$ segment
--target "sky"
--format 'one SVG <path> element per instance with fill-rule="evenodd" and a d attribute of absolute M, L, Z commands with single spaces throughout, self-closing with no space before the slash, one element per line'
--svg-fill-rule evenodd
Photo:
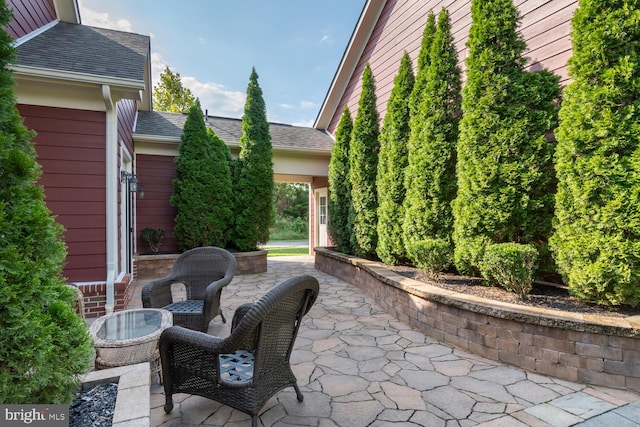
<path fill-rule="evenodd" d="M 268 121 L 309 127 L 313 125 L 356 25 L 366 0 L 131 0 L 78 0 L 83 25 L 107 28 L 151 36 L 152 85 L 158 84 L 160 73 L 167 67 L 180 74 L 183 85 L 190 89 L 210 115 L 238 118 L 242 118 L 246 90 L 252 68 L 255 67 L 263 93 Z"/>

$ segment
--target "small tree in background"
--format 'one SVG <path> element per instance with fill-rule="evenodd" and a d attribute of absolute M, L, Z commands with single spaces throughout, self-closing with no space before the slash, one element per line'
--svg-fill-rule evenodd
<path fill-rule="evenodd" d="M 419 258 L 429 251 L 430 247 L 441 255 L 432 254 L 429 258 L 439 260 L 438 268 L 447 267 L 441 260 L 452 257 L 451 237 L 453 222 L 451 203 L 456 193 L 456 175 L 455 171 L 458 124 L 461 114 L 461 82 L 456 51 L 452 35 L 448 11 L 444 8 L 439 15 L 436 33 L 431 43 L 430 61 L 425 72 L 425 83 L 418 109 L 414 116 L 409 146 L 408 165 L 405 176 L 406 196 L 403 228 L 405 244 L 413 264 L 420 265 L 426 262 Z M 416 251 L 412 246 L 421 241 L 421 251 Z M 436 270 L 434 265 L 428 270 Z M 443 241 L 436 243 L 437 238 Z"/>
<path fill-rule="evenodd" d="M 359 108 L 354 124 L 349 152 L 350 167 L 349 174 L 352 190 L 352 209 L 351 214 L 353 226 L 354 238 L 352 242 L 356 255 L 368 258 L 374 257 L 377 245 L 377 199 L 376 180 L 379 145 L 378 137 L 379 133 L 378 114 L 376 104 L 375 81 L 369 64 L 367 62 L 362 77 L 362 90 L 359 102 Z"/>
<path fill-rule="evenodd" d="M 235 198 L 234 208 L 235 216 L 235 225 L 233 242 L 238 250 L 245 251 L 256 250 L 258 243 L 267 243 L 272 219 L 273 173 L 271 137 L 269 131 L 269 124 L 266 117 L 266 108 L 261 89 L 258 83 L 258 75 L 253 68 L 247 90 L 247 95 L 242 122 L 243 133 L 240 140 L 240 153 L 235 165 L 233 186 Z"/>
<path fill-rule="evenodd" d="M 378 236 L 377 254 L 384 262 L 392 265 L 402 262 L 406 257 L 402 235 L 402 225 L 404 218 L 404 211 L 403 204 L 405 196 L 404 178 L 408 152 L 407 145 L 410 131 L 409 124 L 409 100 L 415 82 L 410 56 L 405 52 L 402 58 L 390 97 L 387 106 L 387 111 L 380 136 L 380 149 L 377 175 L 378 207 L 378 219 L 377 230 Z"/>
<path fill-rule="evenodd" d="M 523 70 L 527 59 L 522 56 L 526 44 L 517 32 L 518 11 L 511 0 L 472 0 L 472 23 L 468 40 L 467 77 L 463 92 L 457 165 L 458 191 L 454 204 L 454 220 L 455 264 L 460 272 L 478 275 L 487 245 L 508 242 L 523 244 L 532 243 L 541 248 L 546 245 L 550 231 L 550 220 L 553 208 L 553 170 L 552 166 L 553 140 L 545 137 L 555 125 L 557 114 L 555 101 L 559 96 L 558 78 L 547 71 L 528 74 Z"/>
<path fill-rule="evenodd" d="M 79 384 L 81 375 L 88 371 L 93 353 L 92 343 L 84 320 L 72 309 L 73 295 L 61 273 L 67 251 L 61 237 L 63 230 L 55 221 L 45 204 L 43 190 L 37 183 L 41 172 L 31 140 L 35 134 L 25 127 L 16 107 L 13 78 L 8 67 L 13 59 L 14 52 L 12 38 L 3 30 L 12 17 L 3 0 L 0 4 L 0 361 L 0 401 L 4 404 L 69 404 Z"/>
<path fill-rule="evenodd" d="M 156 111 L 161 111 L 181 113 L 187 113 L 196 100 L 190 89 L 184 87 L 181 81 L 180 74 L 172 72 L 167 66 L 160 76 L 160 82 L 153 88 L 153 109 Z"/>
<path fill-rule="evenodd" d="M 582 298 L 609 305 L 623 303 L 636 306 L 640 303 L 640 49 L 639 1 L 605 1 L 581 0 L 573 19 L 572 33 L 573 51 L 569 71 L 572 81 L 564 91 L 557 137 L 556 169 L 559 182 L 556 198 L 556 227 L 551 242 L 558 266 L 573 293 Z"/>
<path fill-rule="evenodd" d="M 329 213 L 328 224 L 328 230 L 332 240 L 339 251 L 346 253 L 352 253 L 351 245 L 353 230 L 352 224 L 350 224 L 351 198 L 351 185 L 349 179 L 349 150 L 353 125 L 351 115 L 348 106 L 345 106 L 335 134 L 335 141 L 332 148 L 329 170 L 329 196 L 330 202 L 328 208 Z"/>
<path fill-rule="evenodd" d="M 227 233 L 233 219 L 230 169 L 225 152 L 228 148 L 214 133 L 207 130 L 199 102 L 197 101 L 190 109 L 184 126 L 178 155 L 175 159 L 176 177 L 173 182 L 174 192 L 171 198 L 171 204 L 177 209 L 174 232 L 180 251 L 202 246 L 212 246 L 225 247 L 227 242 Z"/>

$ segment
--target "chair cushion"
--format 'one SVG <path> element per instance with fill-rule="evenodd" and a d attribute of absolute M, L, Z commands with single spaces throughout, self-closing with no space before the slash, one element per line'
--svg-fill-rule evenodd
<path fill-rule="evenodd" d="M 250 352 L 243 350 L 238 350 L 230 354 L 219 354 L 220 368 L 220 380 L 225 383 L 238 385 L 250 382 L 253 376 L 254 359 L 254 355 Z"/>
<path fill-rule="evenodd" d="M 176 302 L 162 308 L 172 312 L 195 313 L 202 312 L 203 308 L 204 302 L 203 300 L 186 300 L 182 301 Z"/>

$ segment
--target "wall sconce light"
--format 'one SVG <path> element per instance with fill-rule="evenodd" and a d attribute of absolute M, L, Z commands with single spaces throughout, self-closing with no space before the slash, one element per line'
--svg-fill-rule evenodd
<path fill-rule="evenodd" d="M 130 193 L 134 193 L 139 192 L 141 199 L 144 195 L 144 187 L 142 184 L 138 184 L 137 176 L 133 174 L 126 171 L 121 171 L 121 182 L 127 184 L 127 188 Z"/>

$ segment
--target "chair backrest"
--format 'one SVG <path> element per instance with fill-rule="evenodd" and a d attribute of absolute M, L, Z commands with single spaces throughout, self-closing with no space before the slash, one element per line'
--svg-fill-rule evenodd
<path fill-rule="evenodd" d="M 235 259 L 231 253 L 224 249 L 216 247 L 200 247 L 185 251 L 177 259 L 173 267 L 171 275 L 173 276 L 175 282 L 180 282 L 184 283 L 186 290 L 188 299 L 204 299 L 206 287 L 212 282 L 227 277 L 232 278 L 235 272 L 236 264 Z"/>
<path fill-rule="evenodd" d="M 279 365 L 288 364 L 289 360 L 302 318 L 309 310 L 316 301 L 319 291 L 319 284 L 316 278 L 306 275 L 292 278 L 274 287 L 258 301 L 244 316 L 232 334 L 231 339 L 236 338 L 242 342 L 250 342 L 246 336 L 255 336 L 255 348 L 246 350 L 254 350 L 255 363 L 253 377 L 254 382 L 259 381 L 263 375 L 273 375 L 273 370 Z"/>

